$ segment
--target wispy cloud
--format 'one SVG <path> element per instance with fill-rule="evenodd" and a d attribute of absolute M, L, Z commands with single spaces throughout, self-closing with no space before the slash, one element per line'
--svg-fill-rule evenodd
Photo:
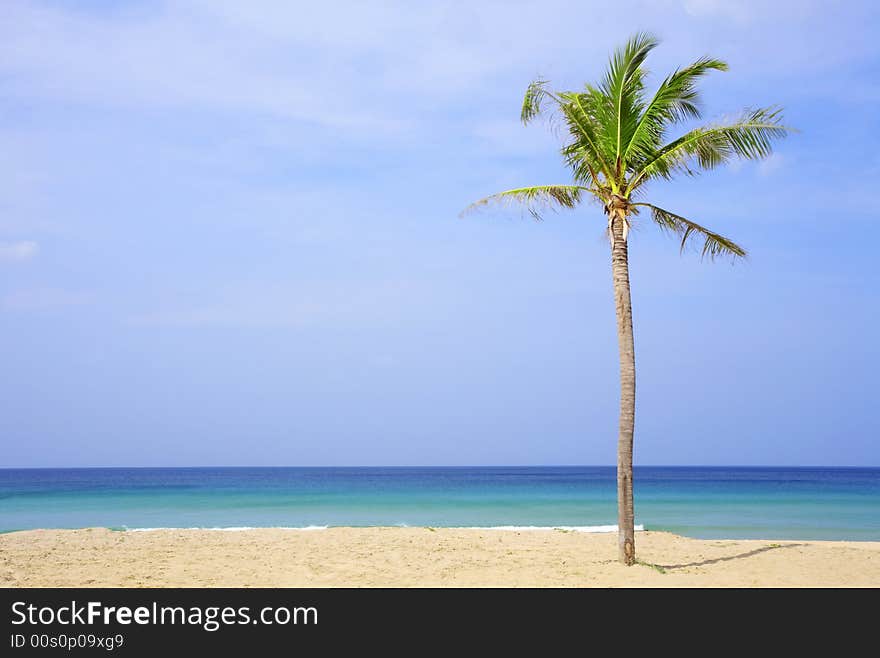
<path fill-rule="evenodd" d="M 11 292 L 0 299 L 0 309 L 7 311 L 45 311 L 84 305 L 93 302 L 93 295 L 87 292 L 66 290 L 57 288 L 36 288 Z"/>
<path fill-rule="evenodd" d="M 0 242 L 0 262 L 20 262 L 27 261 L 36 256 L 39 250 L 39 246 L 37 242 L 31 241 L 19 241 L 15 242 Z"/>
<path fill-rule="evenodd" d="M 552 48 L 554 39 L 534 35 L 527 16 L 535 10 L 523 9 L 515 21 L 489 6 L 473 11 L 442 3 L 429 8 L 402 3 L 318 5 L 305 12 L 288 2 L 173 2 L 105 13 L 47 7 L 15 1 L 3 9 L 8 18 L 0 27 L 0 72 L 12 73 L 5 90 L 15 96 L 57 98 L 66 102 L 120 108 L 257 113 L 355 133 L 394 134 L 407 130 L 420 112 L 427 121 L 437 99 L 455 97 L 472 91 L 518 61 L 528 61 L 531 49 Z M 504 50 L 498 46 L 510 40 L 530 47 Z"/>
<path fill-rule="evenodd" d="M 768 176 L 779 170 L 785 163 L 785 157 L 779 153 L 774 153 L 760 162 L 758 166 L 758 171 L 761 176 Z"/>
<path fill-rule="evenodd" d="M 686 12 L 693 16 L 714 16 L 734 20 L 745 23 L 755 16 L 757 8 L 749 7 L 748 4 L 739 0 L 683 0 L 683 6 Z"/>
<path fill-rule="evenodd" d="M 260 328 L 322 326 L 372 326 L 385 324 L 389 313 L 424 304 L 417 285 L 406 281 L 377 282 L 340 285 L 318 282 L 285 285 L 237 286 L 214 295 L 211 299 L 196 300 L 185 306 L 180 305 L 133 316 L 127 320 L 133 326 L 191 328 L 231 328 L 235 327 Z"/>
<path fill-rule="evenodd" d="M 334 127 L 380 130 L 394 127 L 370 109 L 369 99 L 361 97 L 354 112 L 339 102 L 341 92 L 331 93 L 329 70 L 336 62 L 318 62 L 286 56 L 284 46 L 299 39 L 295 27 L 303 23 L 292 19 L 285 24 L 290 28 L 283 36 L 232 21 L 237 15 L 227 16 L 207 8 L 187 8 L 174 3 L 130 16 L 125 11 L 95 16 L 86 11 L 64 11 L 15 2 L 6 9 L 9 29 L 0 28 L 0 70 L 20 73 L 6 89 L 15 95 L 55 97 L 70 102 L 115 107 L 260 112 Z M 113 52 L 112 61 L 105 55 Z"/>

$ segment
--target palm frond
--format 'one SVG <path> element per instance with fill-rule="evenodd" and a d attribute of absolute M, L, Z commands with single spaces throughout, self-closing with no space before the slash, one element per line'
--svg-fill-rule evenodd
<path fill-rule="evenodd" d="M 543 103 L 548 95 L 546 87 L 549 81 L 539 78 L 529 84 L 525 93 L 521 111 L 521 120 L 523 124 L 527 124 L 540 114 Z"/>
<path fill-rule="evenodd" d="M 592 178 L 583 177 L 574 179 L 590 185 L 599 171 L 610 177 L 611 170 L 604 157 L 596 130 L 595 114 L 591 111 L 591 100 L 577 97 L 582 96 L 573 92 L 555 93 L 549 89 L 547 80 L 539 78 L 529 84 L 525 93 L 521 111 L 521 120 L 525 125 L 540 115 L 544 115 L 552 127 L 560 119 L 570 135 L 572 148 L 578 151 L 589 162 L 583 169 L 584 173 L 593 170 Z M 548 101 L 554 106 L 552 113 L 547 111 Z"/>
<path fill-rule="evenodd" d="M 613 151 L 615 160 L 619 161 L 637 123 L 642 106 L 643 81 L 645 72 L 642 66 L 647 56 L 659 43 L 657 39 L 648 33 L 639 33 L 628 40 L 624 46 L 616 50 L 609 63 L 607 71 L 599 89 L 609 101 L 609 115 L 601 123 L 606 129 L 609 142 L 613 143 Z"/>
<path fill-rule="evenodd" d="M 549 209 L 554 210 L 560 208 L 573 208 L 578 205 L 583 191 L 589 192 L 589 188 L 575 185 L 545 185 L 513 189 L 495 194 L 475 202 L 462 211 L 461 216 L 483 207 L 493 204 L 515 203 L 524 205 L 527 211 L 537 220 L 541 220 L 541 212 Z"/>
<path fill-rule="evenodd" d="M 603 139 L 599 117 L 605 103 L 594 91 L 590 93 L 564 92 L 559 94 L 560 110 L 568 129 L 571 139 L 561 150 L 568 164 L 575 170 L 575 179 L 591 186 L 596 179 L 599 172 L 609 180 L 614 177 L 614 157 L 612 148 Z"/>
<path fill-rule="evenodd" d="M 694 129 L 658 150 L 641 164 L 637 173 L 632 178 L 627 190 L 632 190 L 645 181 L 657 177 L 670 178 L 673 174 L 681 171 L 693 175 L 696 168 L 711 169 L 737 158 L 744 159 L 763 159 L 772 153 L 772 141 L 786 136 L 792 130 L 782 124 L 781 109 L 772 107 L 748 111 L 738 120 L 732 123 Z"/>
<path fill-rule="evenodd" d="M 730 256 L 734 258 L 746 258 L 746 251 L 731 240 L 681 216 L 653 205 L 645 203 L 633 204 L 651 208 L 652 219 L 663 230 L 681 237 L 680 248 L 683 252 L 691 238 L 698 236 L 705 240 L 701 250 L 701 257 L 708 257 L 712 260 L 719 256 Z"/>
<path fill-rule="evenodd" d="M 713 70 L 727 71 L 727 63 L 717 59 L 704 57 L 686 67 L 677 70 L 663 80 L 655 94 L 642 113 L 624 152 L 624 160 L 628 162 L 630 154 L 644 159 L 660 146 L 666 130 L 671 125 L 687 119 L 700 117 L 700 97 L 696 84 L 701 77 Z"/>

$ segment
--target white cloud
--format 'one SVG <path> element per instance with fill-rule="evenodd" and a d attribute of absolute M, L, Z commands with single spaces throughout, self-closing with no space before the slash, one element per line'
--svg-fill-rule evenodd
<path fill-rule="evenodd" d="M 476 123 L 471 130 L 473 137 L 485 146 L 489 153 L 505 155 L 522 156 L 540 155 L 545 154 L 558 143 L 562 146 L 562 140 L 559 135 L 540 122 L 534 126 L 524 126 L 517 118 L 509 119 L 490 119 Z"/>
<path fill-rule="evenodd" d="M 745 3 L 734 0 L 684 0 L 683 5 L 685 12 L 693 16 L 717 16 L 722 18 L 731 19 L 741 22 L 747 22 L 752 15 Z"/>
<path fill-rule="evenodd" d="M 264 285 L 241 285 L 215 293 L 211 299 L 194 300 L 185 308 L 168 308 L 129 317 L 127 323 L 134 326 L 191 328 L 196 327 L 280 327 L 382 325 L 387 323 L 390 309 L 411 308 L 424 303 L 424 296 L 419 293 L 419 286 L 411 281 L 379 281 L 346 285 L 312 281 L 308 283 Z"/>
<path fill-rule="evenodd" d="M 39 8 L 17 3 L 10 8 L 12 15 L 0 30 L 0 69 L 21 74 L 8 89 L 12 94 L 49 96 L 75 102 L 108 106 L 207 109 L 222 111 L 248 110 L 337 127 L 382 129 L 386 122 L 372 114 L 362 101 L 352 112 L 327 88 L 331 62 L 316 63 L 289 57 L 279 40 L 266 39 L 263 32 L 248 31 L 206 11 L 197 17 L 178 5 L 144 15 L 100 17 L 83 12 Z"/>
<path fill-rule="evenodd" d="M 23 262 L 31 259 L 38 253 L 39 249 L 38 243 L 31 241 L 19 241 L 17 242 L 0 242 L 0 262 Z"/>
<path fill-rule="evenodd" d="M 772 153 L 770 156 L 760 162 L 758 166 L 758 171 L 761 176 L 769 176 L 778 170 L 783 166 L 785 161 L 783 156 L 778 153 Z"/>
<path fill-rule="evenodd" d="M 632 31 L 617 24 L 615 15 L 596 11 L 584 2 L 522 3 L 514 12 L 501 2 L 463 3 L 323 3 L 304 11 L 295 3 L 200 0 L 186 3 L 172 1 L 105 12 L 60 8 L 14 1 L 4 3 L 4 21 L 0 22 L 0 73 L 7 76 L 3 93 L 11 97 L 59 99 L 63 102 L 123 108 L 253 113 L 304 122 L 331 130 L 379 137 L 409 132 L 413 121 L 430 128 L 441 101 L 455 100 L 456 107 L 474 107 L 474 95 L 489 85 L 523 85 L 537 73 L 563 84 L 578 84 L 598 73 L 610 50 Z M 709 51 L 729 59 L 737 72 L 754 73 L 835 70 L 844 62 L 877 51 L 856 8 L 839 20 L 808 24 L 817 42 L 837 43 L 845 35 L 848 48 L 825 52 L 818 62 L 809 49 L 786 47 L 796 40 L 799 45 L 807 21 L 815 21 L 798 1 L 765 6 L 734 0 L 686 0 L 676 8 L 695 17 L 680 25 L 667 2 L 626 2 L 621 12 L 641 18 L 637 27 L 654 27 L 666 40 L 655 60 L 663 69 Z M 602 38 L 583 40 L 583 25 Z M 496 108 L 486 108 L 484 116 L 499 116 Z M 692 29 L 698 19 L 703 29 Z"/>
<path fill-rule="evenodd" d="M 7 311 L 43 311 L 87 304 L 92 301 L 92 295 L 88 293 L 52 288 L 38 288 L 15 291 L 4 296 L 0 301 L 0 309 Z"/>
<path fill-rule="evenodd" d="M 257 113 L 354 133 L 395 134 L 408 129 L 414 115 L 434 109 L 436 100 L 469 92 L 519 61 L 531 61 L 534 49 L 552 47 L 556 38 L 535 36 L 523 9 L 515 22 L 487 7 L 471 11 L 442 2 L 433 7 L 379 4 L 317 5 L 305 12 L 287 2 L 211 2 L 168 2 L 140 11 L 119 11 L 103 14 L 14 2 L 4 10 L 7 20 L 0 23 L 0 73 L 12 74 L 6 90 L 11 96 L 52 98 L 68 102 L 110 107 Z"/>

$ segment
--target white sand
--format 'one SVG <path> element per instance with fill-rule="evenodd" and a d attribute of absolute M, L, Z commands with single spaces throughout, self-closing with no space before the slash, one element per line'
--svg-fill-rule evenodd
<path fill-rule="evenodd" d="M 616 562 L 616 535 L 544 530 L 530 531 L 406 528 L 333 528 L 314 531 L 259 529 L 226 532 L 203 530 L 161 530 L 145 532 L 115 532 L 104 529 L 24 531 L 0 535 L 0 585 L 7 587 L 190 586 L 198 587 L 241 586 L 303 587 L 376 586 L 530 586 L 553 587 L 614 586 L 867 586 L 880 587 L 880 542 L 831 542 L 696 540 L 660 532 L 637 532 L 637 553 L 643 563 L 627 569 Z"/>

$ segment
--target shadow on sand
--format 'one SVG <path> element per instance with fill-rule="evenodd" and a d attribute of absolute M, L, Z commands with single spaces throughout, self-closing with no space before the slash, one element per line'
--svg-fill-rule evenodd
<path fill-rule="evenodd" d="M 688 563 L 670 565 L 658 564 L 647 565 L 664 570 L 671 570 L 690 567 L 704 566 L 729 561 L 751 557 L 769 551 L 798 547 L 806 545 L 802 543 L 793 543 L 789 544 L 772 544 L 743 553 Z"/>

